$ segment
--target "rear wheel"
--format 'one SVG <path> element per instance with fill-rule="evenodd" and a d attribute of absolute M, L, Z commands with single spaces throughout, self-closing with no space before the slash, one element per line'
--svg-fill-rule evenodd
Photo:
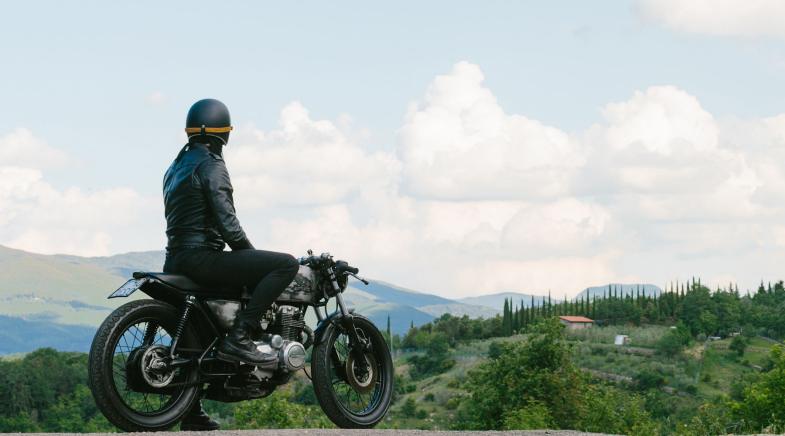
<path fill-rule="evenodd" d="M 115 310 L 100 326 L 94 338 L 89 355 L 89 384 L 98 407 L 110 422 L 125 431 L 153 431 L 166 430 L 178 422 L 197 398 L 199 385 L 185 386 L 181 384 L 195 381 L 196 371 L 184 369 L 166 370 L 160 369 L 168 354 L 180 314 L 174 306 L 155 300 L 138 300 L 127 303 Z M 186 329 L 177 347 L 196 348 L 198 343 L 192 332 Z"/>
<path fill-rule="evenodd" d="M 314 349 L 312 359 L 312 374 L 315 393 L 324 412 L 333 423 L 342 428 L 372 428 L 385 417 L 391 403 L 393 387 L 393 365 L 388 347 L 381 333 L 369 319 L 353 314 L 353 325 L 358 337 L 367 342 L 370 346 L 363 352 L 351 352 L 360 346 L 353 343 L 345 327 L 338 322 L 328 326 L 320 342 Z"/>

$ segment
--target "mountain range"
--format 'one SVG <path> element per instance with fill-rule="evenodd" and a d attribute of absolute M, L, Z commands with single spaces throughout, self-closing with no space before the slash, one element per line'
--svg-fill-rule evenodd
<path fill-rule="evenodd" d="M 159 271 L 164 260 L 164 253 L 160 251 L 128 253 L 105 257 L 84 257 L 69 255 L 43 255 L 0 246 L 0 345 L 0 354 L 29 351 L 31 347 L 50 346 L 67 351 L 86 351 L 95 329 L 113 309 L 125 301 L 107 300 L 106 296 L 125 282 L 134 271 Z M 368 286 L 353 280 L 344 294 L 347 303 L 385 329 L 388 315 L 393 333 L 404 334 L 411 325 L 424 324 L 445 313 L 461 316 L 490 317 L 500 313 L 500 307 L 472 304 L 399 287 L 385 282 L 372 280 Z M 133 298 L 145 298 L 140 294 L 135 294 Z"/>
<path fill-rule="evenodd" d="M 107 295 L 124 283 L 134 271 L 159 271 L 164 261 L 164 251 L 135 252 L 103 257 L 84 257 L 69 255 L 42 255 L 0 246 L 0 354 L 29 351 L 33 347 L 49 346 L 65 351 L 86 351 L 95 329 L 114 308 L 125 302 L 121 300 L 106 300 Z M 540 305 L 548 297 L 512 292 L 453 299 L 401 287 L 381 281 L 371 280 L 369 286 L 352 280 L 344 295 L 346 302 L 384 329 L 389 316 L 392 333 L 404 334 L 411 325 L 422 325 L 446 313 L 456 316 L 493 317 L 500 313 L 506 299 L 511 299 L 514 305 Z M 588 288 L 580 294 L 601 295 L 607 286 Z M 623 292 L 634 292 L 636 285 L 618 285 Z M 646 287 L 648 296 L 660 290 L 650 285 L 641 285 Z M 144 298 L 144 294 L 138 293 L 131 298 Z"/>

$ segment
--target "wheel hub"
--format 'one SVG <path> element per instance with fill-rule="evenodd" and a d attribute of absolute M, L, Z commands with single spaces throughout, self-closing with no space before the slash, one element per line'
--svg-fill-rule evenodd
<path fill-rule="evenodd" d="M 155 345 L 147 348 L 143 353 L 140 360 L 140 369 L 142 376 L 146 383 L 155 388 L 162 388 L 168 386 L 175 377 L 175 371 L 169 368 L 168 361 L 168 348 L 160 345 Z"/>
<path fill-rule="evenodd" d="M 376 361 L 373 355 L 363 353 L 363 360 L 359 360 L 355 359 L 354 353 L 349 353 L 346 363 L 346 369 L 347 381 L 356 391 L 364 394 L 373 391 L 379 374 L 376 370 Z"/>

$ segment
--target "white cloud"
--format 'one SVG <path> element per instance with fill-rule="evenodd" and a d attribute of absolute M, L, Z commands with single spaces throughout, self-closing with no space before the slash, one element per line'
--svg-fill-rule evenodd
<path fill-rule="evenodd" d="M 410 107 L 400 134 L 399 155 L 404 166 L 404 185 L 407 191 L 419 197 L 441 199 L 529 199 L 563 195 L 568 192 L 572 170 L 582 165 L 584 161 L 582 150 L 566 133 L 523 116 L 506 114 L 499 105 L 494 95 L 482 84 L 484 77 L 478 66 L 464 61 L 456 65 L 450 74 L 436 77 L 429 87 L 423 101 Z"/>
<path fill-rule="evenodd" d="M 57 189 L 44 179 L 43 169 L 69 161 L 64 153 L 49 146 L 26 129 L 18 129 L 0 139 L 0 155 L 4 158 L 0 163 L 0 244 L 39 253 L 68 253 L 86 255 L 106 255 L 122 250 L 145 248 L 144 241 L 151 241 L 150 234 L 145 232 L 151 228 L 148 224 L 157 208 L 129 188 L 117 188 L 88 192 L 78 188 Z"/>
<path fill-rule="evenodd" d="M 583 133 L 571 134 L 519 114 L 506 113 L 483 82 L 483 74 L 477 65 L 461 62 L 448 74 L 436 77 L 421 100 L 408 109 L 394 152 L 370 151 L 364 131 L 355 128 L 347 115 L 334 120 L 316 119 L 297 101 L 283 107 L 278 127 L 265 131 L 250 126 L 238 129 L 225 153 L 234 185 L 239 217 L 256 247 L 302 254 L 306 249 L 327 250 L 360 266 L 364 275 L 453 297 L 507 290 L 573 295 L 586 286 L 631 279 L 656 283 L 696 275 L 753 284 L 762 277 L 776 277 L 783 261 L 785 206 L 785 115 L 749 120 L 718 120 L 686 91 L 670 86 L 656 86 L 630 93 L 630 98 L 603 106 L 600 121 Z M 0 242 L 35 251 L 98 254 L 164 246 L 160 199 L 144 197 L 129 189 L 119 188 L 90 192 L 78 188 L 58 189 L 47 182 L 42 168 L 66 157 L 39 163 L 28 154 L 58 156 L 58 152 L 25 130 L 0 138 Z"/>
<path fill-rule="evenodd" d="M 159 91 L 155 91 L 145 96 L 145 100 L 148 104 L 156 106 L 161 105 L 166 102 L 166 95 Z"/>
<path fill-rule="evenodd" d="M 549 288 L 572 295 L 588 285 L 626 278 L 654 282 L 660 280 L 649 266 L 629 261 L 628 253 L 640 253 L 641 259 L 671 257 L 663 262 L 681 274 L 690 258 L 747 249 L 752 241 L 759 241 L 767 220 L 781 213 L 780 208 L 761 207 L 759 195 L 783 177 L 780 163 L 766 165 L 757 155 L 733 143 L 728 127 L 703 108 L 695 97 L 673 86 L 657 86 L 633 93 L 628 100 L 607 104 L 601 111 L 604 120 L 577 137 L 517 114 L 505 114 L 490 91 L 482 85 L 483 75 L 477 66 L 461 62 L 447 75 L 436 77 L 423 98 L 408 110 L 395 155 L 367 152 L 343 123 L 314 119 L 296 102 L 283 110 L 280 129 L 269 132 L 248 129 L 227 152 L 243 220 L 264 246 L 283 251 L 328 250 L 357 262 L 366 274 L 401 284 L 455 296 L 509 289 L 542 292 Z M 777 117 L 754 122 L 764 149 L 777 142 L 785 151 L 784 128 Z M 723 257 L 716 265 L 733 265 L 731 257 Z M 727 277 L 728 270 L 712 272 L 715 277 Z M 346 156 L 346 167 L 336 156 Z"/>
<path fill-rule="evenodd" d="M 644 17 L 661 23 L 675 30 L 699 34 L 753 37 L 767 36 L 776 37 L 785 37 L 785 2 L 778 0 L 642 0 L 639 5 L 640 10 Z"/>
<path fill-rule="evenodd" d="M 281 113 L 279 129 L 268 132 L 260 131 L 250 127 L 241 132 L 224 151 L 239 198 L 245 205 L 317 205 L 334 204 L 375 189 L 393 189 L 401 165 L 392 155 L 381 152 L 369 153 L 352 140 L 351 133 L 326 120 L 312 120 L 306 108 L 296 101 L 286 106 Z M 348 121 L 344 117 L 342 124 L 346 125 Z"/>
<path fill-rule="evenodd" d="M 13 166 L 24 167 L 45 168 L 61 166 L 69 162 L 66 156 L 62 151 L 51 147 L 43 140 L 33 135 L 30 130 L 23 128 L 18 128 L 13 131 L 1 137 L 0 138 L 0 166 Z"/>
<path fill-rule="evenodd" d="M 752 201 L 752 196 L 761 185 L 758 174 L 748 165 L 745 155 L 738 150 L 720 145 L 720 126 L 713 116 L 702 108 L 696 98 L 673 86 L 650 87 L 644 92 L 636 92 L 628 101 L 608 104 L 602 111 L 606 122 L 592 127 L 585 137 L 591 152 L 591 158 L 582 170 L 580 191 L 586 193 L 611 195 L 616 206 L 637 211 L 643 221 L 697 219 L 709 215 L 714 218 L 751 216 L 758 213 L 758 208 Z"/>

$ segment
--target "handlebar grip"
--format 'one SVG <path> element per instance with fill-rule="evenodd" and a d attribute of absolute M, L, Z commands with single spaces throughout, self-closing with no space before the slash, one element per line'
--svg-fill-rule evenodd
<path fill-rule="evenodd" d="M 347 262 L 343 261 L 339 261 L 337 262 L 336 263 L 336 268 L 337 272 L 341 273 L 344 272 L 348 272 L 354 274 L 358 274 L 359 272 L 359 268 L 353 267 L 350 266 Z"/>

